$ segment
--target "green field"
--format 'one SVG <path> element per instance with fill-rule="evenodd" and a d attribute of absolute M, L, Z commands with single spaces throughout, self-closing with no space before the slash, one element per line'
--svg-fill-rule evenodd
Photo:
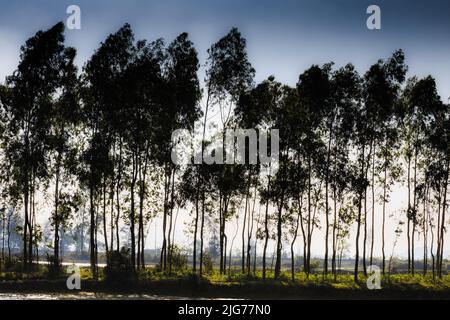
<path fill-rule="evenodd" d="M 398 274 L 382 277 L 380 290 L 368 290 L 366 282 L 367 278 L 361 273 L 359 283 L 354 282 L 352 275 L 338 275 L 336 279 L 332 276 L 325 277 L 320 274 L 307 275 L 300 272 L 295 274 L 295 279 L 291 280 L 291 272 L 283 272 L 278 280 L 272 279 L 273 275 L 269 272 L 264 282 L 260 271 L 253 275 L 245 275 L 232 270 L 230 274 L 222 275 L 216 270 L 202 277 L 187 271 L 174 272 L 170 274 L 160 272 L 155 268 L 148 268 L 138 273 L 134 279 L 112 283 L 106 280 L 101 269 L 97 282 L 93 279 L 90 270 L 86 268 L 80 268 L 81 284 L 81 291 L 71 291 L 67 289 L 66 284 L 67 275 L 63 271 L 60 275 L 50 277 L 45 266 L 38 266 L 34 272 L 25 274 L 12 272 L 2 273 L 0 277 L 0 292 L 7 293 L 58 293 L 62 295 L 66 294 L 89 293 L 108 293 L 149 294 L 165 296 L 176 296 L 192 298 L 233 298 L 256 299 L 450 299 L 450 276 L 446 275 L 439 279 L 433 279 L 432 275 L 402 275 Z"/>

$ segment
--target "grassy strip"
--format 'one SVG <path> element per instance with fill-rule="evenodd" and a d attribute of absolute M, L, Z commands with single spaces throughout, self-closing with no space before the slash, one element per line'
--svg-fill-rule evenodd
<path fill-rule="evenodd" d="M 221 275 L 215 272 L 201 279 L 196 275 L 185 272 L 166 274 L 150 269 L 139 273 L 137 279 L 131 283 L 125 283 L 121 282 L 114 284 L 106 282 L 102 277 L 97 281 L 93 281 L 88 268 L 82 268 L 81 273 L 82 291 L 90 292 L 171 295 L 172 296 L 215 298 L 286 299 L 450 299 L 450 276 L 446 276 L 442 279 L 433 280 L 431 276 L 417 275 L 413 277 L 409 275 L 395 275 L 382 279 L 382 290 L 368 290 L 364 279 L 359 283 L 353 282 L 352 276 L 342 275 L 335 280 L 331 277 L 325 278 L 321 275 L 311 275 L 307 278 L 305 274 L 299 272 L 293 282 L 286 273 L 278 280 L 268 279 L 264 282 L 259 275 L 249 276 L 236 273 L 229 275 Z M 66 288 L 66 275 L 61 275 L 50 280 L 45 273 L 36 272 L 32 274 L 9 273 L 0 275 L 0 292 L 26 293 L 30 292 L 51 293 L 74 293 Z"/>

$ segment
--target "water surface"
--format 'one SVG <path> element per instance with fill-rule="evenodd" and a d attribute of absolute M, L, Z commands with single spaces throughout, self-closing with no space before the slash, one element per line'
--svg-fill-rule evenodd
<path fill-rule="evenodd" d="M 78 293 L 0 293 L 0 300 L 191 300 L 192 298 L 183 297 L 177 296 L 168 296 L 145 294 L 119 294 L 101 293 L 83 292 Z"/>

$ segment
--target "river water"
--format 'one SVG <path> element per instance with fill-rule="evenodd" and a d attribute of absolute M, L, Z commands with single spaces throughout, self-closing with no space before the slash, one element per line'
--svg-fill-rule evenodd
<path fill-rule="evenodd" d="M 183 297 L 177 296 L 163 296 L 159 295 L 139 294 L 117 294 L 99 293 L 81 292 L 76 294 L 70 293 L 0 293 L 0 300 L 191 300 L 192 298 Z"/>

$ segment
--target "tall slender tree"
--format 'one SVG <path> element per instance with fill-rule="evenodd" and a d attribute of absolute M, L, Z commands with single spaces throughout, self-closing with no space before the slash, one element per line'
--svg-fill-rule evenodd
<path fill-rule="evenodd" d="M 39 181 L 43 181 L 48 178 L 48 155 L 50 150 L 48 141 L 50 136 L 52 103 L 58 91 L 62 86 L 62 76 L 69 60 L 73 59 L 74 50 L 64 48 L 64 23 L 59 23 L 45 31 L 40 31 L 26 41 L 25 45 L 21 47 L 21 58 L 17 69 L 12 76 L 7 78 L 6 84 L 10 89 L 7 99 L 3 101 L 9 114 L 8 129 L 11 133 L 11 139 L 8 144 L 6 151 L 15 169 L 13 178 L 20 187 L 23 198 L 24 217 L 23 236 L 23 268 L 28 271 L 33 261 L 33 248 L 36 224 L 35 213 L 35 193 Z"/>
<path fill-rule="evenodd" d="M 208 110 L 211 105 L 218 105 L 220 109 L 220 117 L 222 124 L 222 136 L 225 136 L 225 130 L 231 128 L 231 121 L 230 116 L 242 93 L 253 85 L 253 79 L 255 71 L 248 60 L 246 49 L 246 41 L 236 27 L 232 28 L 228 34 L 223 37 L 208 50 L 208 59 L 206 65 L 206 106 L 204 126 L 204 133 L 206 128 Z M 225 273 L 226 265 L 226 251 L 225 247 L 226 235 L 226 229 L 225 225 L 228 218 L 228 211 L 230 198 L 231 186 L 236 184 L 228 182 L 236 181 L 234 178 L 237 171 L 233 167 L 225 168 L 222 172 L 223 176 L 221 180 L 225 183 L 219 183 L 220 186 L 225 187 L 222 191 L 219 197 L 223 202 L 220 206 L 219 214 L 220 248 L 220 271 Z M 225 177 L 230 173 L 231 177 Z"/>

